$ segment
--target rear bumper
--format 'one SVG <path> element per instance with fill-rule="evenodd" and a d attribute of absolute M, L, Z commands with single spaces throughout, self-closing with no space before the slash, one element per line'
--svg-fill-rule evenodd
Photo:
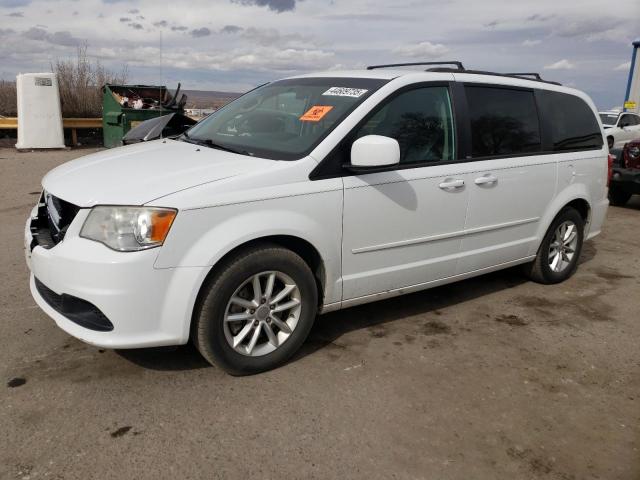
<path fill-rule="evenodd" d="M 610 188 L 615 188 L 631 194 L 640 194 L 640 170 L 636 169 L 617 168 L 613 168 L 612 172 L 612 176 L 610 184 Z"/>
<path fill-rule="evenodd" d="M 153 268 L 159 249 L 125 253 L 113 251 L 96 242 L 81 238 L 76 234 L 86 215 L 80 212 L 69 229 L 63 241 L 49 249 L 37 245 L 31 250 L 32 238 L 27 221 L 24 240 L 27 263 L 31 271 L 30 284 L 31 293 L 38 306 L 54 320 L 59 327 L 69 334 L 89 344 L 107 348 L 134 348 L 183 344 L 188 341 L 192 310 L 199 288 L 207 273 L 205 268 L 188 267 L 159 269 Z M 97 312 L 91 312 L 93 306 Z"/>

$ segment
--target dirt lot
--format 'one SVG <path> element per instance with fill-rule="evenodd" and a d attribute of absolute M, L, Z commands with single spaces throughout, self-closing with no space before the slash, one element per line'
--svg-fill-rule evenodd
<path fill-rule="evenodd" d="M 0 149 L 1 278 L 0 283 L 0 426 L 0 478 L 46 479 L 217 478 L 580 479 L 640 479 L 640 197 L 625 208 L 610 208 L 604 234 L 585 246 L 580 270 L 568 283 L 544 287 L 524 280 L 515 269 L 423 292 L 320 317 L 303 351 L 291 363 L 275 371 L 253 377 L 233 378 L 205 364 L 190 346 L 175 350 L 105 351 L 82 344 L 57 328 L 35 305 L 29 293 L 22 244 L 23 223 L 38 193 L 41 175 L 59 163 L 91 151 L 16 154 L 12 149 Z"/>

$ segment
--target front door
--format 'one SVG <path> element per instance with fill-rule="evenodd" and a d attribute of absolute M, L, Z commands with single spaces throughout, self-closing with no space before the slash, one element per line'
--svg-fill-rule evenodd
<path fill-rule="evenodd" d="M 455 137 L 449 91 L 448 86 L 427 86 L 401 92 L 385 102 L 375 110 L 350 140 L 371 134 L 388 136 L 399 141 L 401 152 L 400 165 L 389 171 L 344 177 L 343 258 L 343 299 L 347 300 L 406 287 L 428 283 L 454 274 L 464 228 L 468 191 L 461 175 L 456 174 L 457 164 L 447 164 L 455 159 Z"/>

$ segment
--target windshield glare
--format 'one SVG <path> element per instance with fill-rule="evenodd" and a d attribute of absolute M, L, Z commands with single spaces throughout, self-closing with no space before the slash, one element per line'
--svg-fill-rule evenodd
<path fill-rule="evenodd" d="M 615 125 L 619 116 L 616 114 L 600 114 L 600 118 L 603 125 Z"/>
<path fill-rule="evenodd" d="M 386 80 L 351 78 L 304 78 L 279 81 L 260 87 L 242 96 L 203 120 L 188 131 L 188 138 L 195 141 L 207 142 L 211 145 L 238 151 L 254 156 L 282 160 L 292 160 L 304 157 L 365 99 L 384 84 Z"/>

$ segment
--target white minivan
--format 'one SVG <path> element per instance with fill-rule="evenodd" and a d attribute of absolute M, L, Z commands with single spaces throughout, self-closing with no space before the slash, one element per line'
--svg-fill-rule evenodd
<path fill-rule="evenodd" d="M 25 246 L 34 301 L 66 332 L 92 345 L 116 349 L 186 344 L 190 339 L 208 361 L 236 375 L 260 372 L 282 364 L 303 344 L 318 314 L 416 291 L 523 263 L 532 280 L 544 283 L 562 282 L 575 271 L 583 242 L 599 234 L 607 209 L 607 151 L 600 122 L 592 101 L 583 92 L 521 75 L 470 71 L 459 65 L 416 72 L 397 65 L 299 76 L 270 83 L 247 93 L 177 137 L 108 150 L 63 164 L 43 177 L 43 193 L 25 225 Z"/>

